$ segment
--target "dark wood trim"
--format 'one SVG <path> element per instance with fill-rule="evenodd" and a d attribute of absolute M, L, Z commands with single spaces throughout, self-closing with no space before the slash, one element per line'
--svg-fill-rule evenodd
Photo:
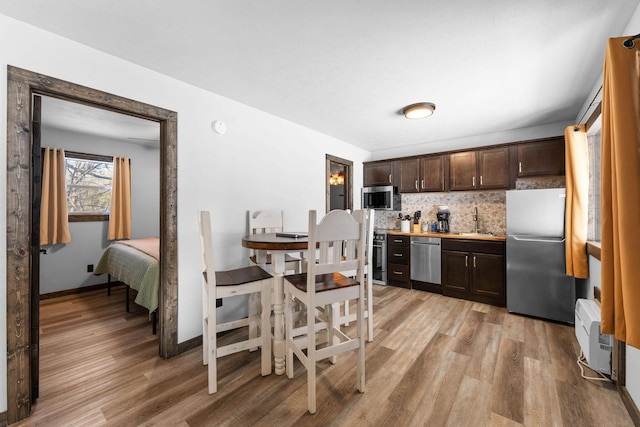
<path fill-rule="evenodd" d="M 188 340 L 183 342 L 178 345 L 178 353 L 181 354 L 185 352 L 198 347 L 202 345 L 203 341 L 202 335 L 200 335 Z"/>
<path fill-rule="evenodd" d="M 29 416 L 31 410 L 29 341 L 31 290 L 30 224 L 31 144 L 31 98 L 33 94 L 46 95 L 158 122 L 160 126 L 160 219 L 161 255 L 159 320 L 160 324 L 159 352 L 161 357 L 167 358 L 178 354 L 177 331 L 178 308 L 177 235 L 177 113 L 164 109 L 8 65 L 7 70 L 7 189 L 6 194 L 7 242 L 7 418 L 9 423 L 14 423 Z"/>
<path fill-rule="evenodd" d="M 40 300 L 45 300 L 60 297 L 88 292 L 103 289 L 108 289 L 109 285 L 108 283 L 102 283 L 104 284 L 99 284 L 70 289 L 59 291 L 39 295 Z M 126 286 L 126 284 L 122 282 L 118 281 L 113 281 L 110 285 L 112 288 L 116 286 Z"/>
<path fill-rule="evenodd" d="M 599 260 L 601 260 L 601 249 L 600 242 L 588 241 L 587 244 L 587 253 L 592 256 Z"/>
<path fill-rule="evenodd" d="M 624 404 L 635 426 L 640 426 L 640 411 L 630 395 L 626 387 L 618 386 L 619 393 Z"/>
<path fill-rule="evenodd" d="M 593 125 L 598 119 L 601 115 L 602 109 L 602 103 L 600 102 L 592 113 L 587 120 L 586 125 L 586 131 L 588 132 Z"/>
<path fill-rule="evenodd" d="M 328 212 L 330 208 L 330 189 L 328 184 L 330 175 L 330 166 L 331 162 L 342 164 L 345 168 L 345 186 L 346 208 L 347 209 L 353 210 L 353 202 L 354 198 L 353 191 L 353 161 L 328 154 L 326 154 L 325 168 L 326 168 L 325 174 L 326 190 L 326 211 Z"/>
<path fill-rule="evenodd" d="M 68 222 L 87 222 L 108 221 L 109 219 L 109 214 L 68 214 Z"/>
<path fill-rule="evenodd" d="M 71 151 L 65 150 L 65 157 L 73 158 L 77 159 L 94 161 L 109 162 L 113 162 L 113 156 L 100 155 Z"/>

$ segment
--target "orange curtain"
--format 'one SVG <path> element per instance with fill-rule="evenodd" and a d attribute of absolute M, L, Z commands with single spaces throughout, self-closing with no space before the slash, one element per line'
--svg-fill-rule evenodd
<path fill-rule="evenodd" d="M 586 243 L 588 224 L 588 190 L 589 182 L 587 137 L 585 124 L 578 126 L 570 126 L 565 129 L 566 175 L 566 208 L 565 212 L 566 242 L 565 246 L 566 256 L 566 275 L 580 278 L 588 278 L 588 265 L 586 247 Z"/>
<path fill-rule="evenodd" d="M 125 239 L 131 238 L 131 178 L 130 159 L 126 157 L 114 157 L 114 169 L 110 213 L 108 233 L 108 240 Z"/>
<path fill-rule="evenodd" d="M 601 255 L 602 269 L 602 332 L 614 334 L 615 338 L 640 349 L 640 287 L 638 283 L 640 275 L 640 93 L 640 48 L 636 39 L 635 47 L 627 48 L 622 45 L 626 38 L 610 38 L 605 55 L 602 108 L 602 158 L 601 201 L 602 239 Z"/>
<path fill-rule="evenodd" d="M 68 224 L 67 199 L 65 176 L 65 158 L 64 149 L 44 148 L 43 159 L 42 188 L 40 212 L 40 245 L 46 245 L 72 242 Z"/>

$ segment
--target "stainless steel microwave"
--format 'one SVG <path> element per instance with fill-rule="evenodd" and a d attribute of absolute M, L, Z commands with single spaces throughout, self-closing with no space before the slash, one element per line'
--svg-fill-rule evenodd
<path fill-rule="evenodd" d="M 365 209 L 388 210 L 397 211 L 401 210 L 401 199 L 396 186 L 377 186 L 375 187 L 364 187 L 362 190 L 362 208 Z"/>

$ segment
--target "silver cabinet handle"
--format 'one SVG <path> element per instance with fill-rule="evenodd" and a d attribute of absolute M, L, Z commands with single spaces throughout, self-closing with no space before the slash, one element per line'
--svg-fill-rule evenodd
<path fill-rule="evenodd" d="M 421 188 L 424 189 L 424 179 L 422 179 L 421 182 Z"/>
<path fill-rule="evenodd" d="M 480 179 L 480 186 L 484 185 L 483 184 L 483 177 L 481 174 Z"/>
<path fill-rule="evenodd" d="M 404 241 L 401 239 L 394 239 L 394 243 L 401 243 Z"/>
<path fill-rule="evenodd" d="M 519 162 L 519 173 L 522 173 L 522 162 Z"/>
<path fill-rule="evenodd" d="M 419 190 L 418 184 L 418 180 L 415 181 L 415 186 L 416 190 Z"/>
<path fill-rule="evenodd" d="M 401 253 L 394 253 L 393 255 L 396 257 L 401 257 L 404 255 Z"/>
<path fill-rule="evenodd" d="M 398 275 L 402 275 L 402 272 L 400 271 L 393 271 L 394 274 Z"/>
<path fill-rule="evenodd" d="M 473 256 L 473 267 L 476 268 L 476 256 Z"/>
<path fill-rule="evenodd" d="M 474 188 L 476 184 L 475 183 L 475 175 L 472 179 L 472 185 Z"/>
<path fill-rule="evenodd" d="M 389 182 L 392 183 L 392 174 L 389 174 Z"/>
<path fill-rule="evenodd" d="M 465 267 L 468 267 L 468 255 L 466 255 L 465 258 Z"/>

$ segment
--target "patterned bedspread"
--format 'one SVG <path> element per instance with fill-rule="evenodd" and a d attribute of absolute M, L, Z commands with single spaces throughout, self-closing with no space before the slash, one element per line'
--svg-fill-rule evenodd
<path fill-rule="evenodd" d="M 130 242 L 136 242 L 129 240 L 126 245 L 119 242 L 113 243 L 106 249 L 94 271 L 96 275 L 107 273 L 123 282 L 138 292 L 135 302 L 139 305 L 148 309 L 150 313 L 154 311 L 158 308 L 159 268 L 159 261 L 152 256 L 130 245 Z M 144 240 L 145 245 L 148 245 L 150 239 L 139 239 Z M 159 246 L 159 239 L 154 239 L 156 242 L 156 246 Z"/>

